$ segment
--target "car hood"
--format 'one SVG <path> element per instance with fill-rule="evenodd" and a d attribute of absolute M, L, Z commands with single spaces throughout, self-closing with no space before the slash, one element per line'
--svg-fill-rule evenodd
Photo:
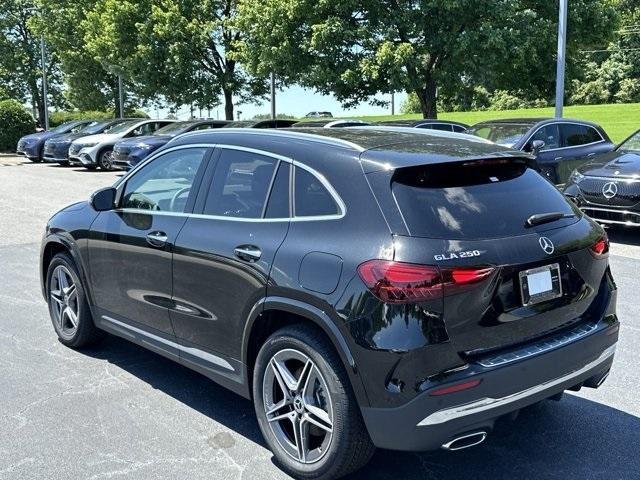
<path fill-rule="evenodd" d="M 74 142 L 85 144 L 83 143 L 100 143 L 121 138 L 120 134 L 96 134 L 94 135 L 84 136 L 77 139 Z"/>
<path fill-rule="evenodd" d="M 153 146 L 160 146 L 165 144 L 174 137 L 168 135 L 151 135 L 147 136 L 142 136 L 134 138 L 123 140 L 120 142 L 118 142 L 118 145 L 125 146 L 131 148 L 135 147 L 142 144 Z"/>
<path fill-rule="evenodd" d="M 640 177 L 640 153 L 635 153 L 619 151 L 613 151 L 598 156 L 591 161 L 581 166 L 578 170 L 584 175 L 603 177 Z"/>
<path fill-rule="evenodd" d="M 37 141 L 47 139 L 56 136 L 61 135 L 62 134 L 51 132 L 53 131 L 46 131 L 44 132 L 40 132 L 27 135 L 23 136 L 20 140 L 33 140 Z"/>
<path fill-rule="evenodd" d="M 69 133 L 65 134 L 61 134 L 51 137 L 53 141 L 53 143 L 64 142 L 70 142 L 78 138 L 80 138 L 84 136 L 86 136 L 80 133 Z"/>

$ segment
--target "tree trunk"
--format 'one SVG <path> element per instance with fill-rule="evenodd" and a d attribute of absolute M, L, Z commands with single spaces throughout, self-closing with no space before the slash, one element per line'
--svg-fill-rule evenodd
<path fill-rule="evenodd" d="M 425 87 L 416 89 L 415 92 L 419 100 L 422 114 L 425 119 L 437 119 L 436 90 L 435 80 L 429 79 Z"/>
<path fill-rule="evenodd" d="M 223 89 L 225 106 L 225 120 L 234 120 L 234 107 L 233 102 L 232 91 L 228 89 Z"/>
<path fill-rule="evenodd" d="M 38 122 L 42 128 L 45 128 L 44 109 L 44 105 L 42 99 L 42 93 L 37 84 L 35 80 L 31 82 L 29 87 L 31 95 L 31 101 L 34 111 L 37 111 Z"/>

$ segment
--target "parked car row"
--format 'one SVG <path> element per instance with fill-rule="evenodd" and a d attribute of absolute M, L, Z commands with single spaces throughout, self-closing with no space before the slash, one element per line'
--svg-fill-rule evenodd
<path fill-rule="evenodd" d="M 614 150 L 615 146 L 602 127 L 588 121 L 561 119 L 510 119 L 486 121 L 470 126 L 457 122 L 442 120 L 395 120 L 372 123 L 359 120 L 321 118 L 313 120 L 296 121 L 287 119 L 234 121 L 206 120 L 177 121 L 173 120 L 119 119 L 104 121 L 85 120 L 66 123 L 53 130 L 23 137 L 18 144 L 17 151 L 33 161 L 51 161 L 63 164 L 79 165 L 89 169 L 129 169 L 175 137 L 191 131 L 218 128 L 339 128 L 373 126 L 381 128 L 410 128 L 469 134 L 483 138 L 494 143 L 531 154 L 536 158 L 539 171 L 556 185 L 564 185 L 574 170 L 591 159 Z"/>
<path fill-rule="evenodd" d="M 460 450 L 482 443 L 501 419 L 516 418 L 522 409 L 549 398 L 559 400 L 565 390 L 601 387 L 612 367 L 620 325 L 616 315 L 616 286 L 608 262 L 609 242 L 604 230 L 538 172 L 532 156 L 472 135 L 398 126 L 272 129 L 223 128 L 179 134 L 109 187 L 56 213 L 46 225 L 40 258 L 41 288 L 59 341 L 72 348 L 86 347 L 108 331 L 197 371 L 253 402 L 259 427 L 279 466 L 295 478 L 334 480 L 367 464 L 376 447 L 403 451 Z M 626 173 L 627 148 L 638 148 L 637 137 L 620 150 L 615 159 L 572 177 L 586 199 L 585 180 L 601 170 Z M 607 422 L 608 418 L 597 415 L 582 422 Z M 520 133 L 528 142 L 530 129 L 522 127 Z M 574 407 L 571 401 L 557 416 Z"/>

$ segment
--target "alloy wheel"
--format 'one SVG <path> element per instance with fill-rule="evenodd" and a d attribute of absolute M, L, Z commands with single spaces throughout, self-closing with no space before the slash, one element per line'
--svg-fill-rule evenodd
<path fill-rule="evenodd" d="M 333 408 L 327 383 L 317 366 L 306 354 L 294 349 L 284 349 L 273 355 L 268 364 L 263 379 L 263 404 L 268 424 L 275 438 L 284 451 L 299 462 L 307 464 L 319 461 L 328 452 L 333 436 Z"/>
<path fill-rule="evenodd" d="M 111 151 L 106 151 L 100 155 L 100 167 L 105 170 L 111 170 L 112 168 L 113 159 L 113 155 Z"/>
<path fill-rule="evenodd" d="M 58 265 L 52 273 L 49 291 L 51 310 L 54 322 L 58 328 L 60 333 L 68 337 L 73 336 L 78 328 L 79 308 L 78 292 L 73 277 L 68 269 L 62 265 Z"/>

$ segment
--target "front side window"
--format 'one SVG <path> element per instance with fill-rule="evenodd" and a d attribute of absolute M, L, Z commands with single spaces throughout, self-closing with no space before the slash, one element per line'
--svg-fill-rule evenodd
<path fill-rule="evenodd" d="M 564 146 L 567 147 L 578 146 L 597 142 L 602 140 L 602 138 L 598 132 L 593 128 L 587 125 L 571 124 L 561 124 L 560 128 L 564 139 Z"/>
<path fill-rule="evenodd" d="M 540 140 L 544 142 L 544 146 L 541 150 L 546 150 L 558 148 L 560 147 L 560 141 L 558 128 L 558 124 L 548 124 L 538 129 L 534 134 L 529 140 L 526 147 L 525 146 L 525 151 L 531 151 L 533 145 L 533 141 Z"/>
<path fill-rule="evenodd" d="M 186 148 L 167 153 L 156 158 L 133 175 L 127 182 L 120 207 L 145 210 L 184 213 L 196 175 L 202 165 L 207 148 Z"/>
<path fill-rule="evenodd" d="M 294 195 L 295 200 L 294 205 L 294 217 L 310 217 L 336 215 L 340 213 L 340 210 L 331 194 L 318 178 L 310 172 L 297 166 L 295 170 Z"/>
<path fill-rule="evenodd" d="M 204 213 L 209 215 L 242 218 L 262 218 L 267 200 L 267 196 L 279 161 L 271 157 L 247 151 L 228 149 L 223 149 L 217 163 L 211 187 L 207 197 Z"/>
<path fill-rule="evenodd" d="M 532 125 L 528 124 L 513 123 L 499 122 L 501 123 L 489 124 L 481 124 L 469 130 L 469 133 L 486 139 L 503 146 L 511 147 L 521 140 L 529 131 Z"/>

